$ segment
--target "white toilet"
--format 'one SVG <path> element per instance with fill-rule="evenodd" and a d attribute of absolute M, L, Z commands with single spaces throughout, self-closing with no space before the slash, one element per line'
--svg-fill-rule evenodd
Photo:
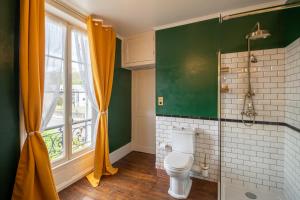
<path fill-rule="evenodd" d="M 172 133 L 172 152 L 167 155 L 164 161 L 164 167 L 167 173 L 170 177 L 170 185 L 168 193 L 173 197 L 177 199 L 186 199 L 188 196 L 192 185 L 192 181 L 189 176 L 189 173 L 193 165 L 194 159 L 194 149 L 195 135 L 195 131 L 186 129 L 177 129 L 173 128 Z"/>

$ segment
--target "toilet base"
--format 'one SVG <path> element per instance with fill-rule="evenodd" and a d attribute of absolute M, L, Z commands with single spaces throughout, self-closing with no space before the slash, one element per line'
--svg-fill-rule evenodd
<path fill-rule="evenodd" d="M 170 177 L 170 187 L 168 191 L 168 194 L 177 199 L 187 199 L 188 196 L 190 192 L 192 184 L 192 180 L 188 177 L 184 182 L 178 183 L 178 180 L 175 178 Z"/>

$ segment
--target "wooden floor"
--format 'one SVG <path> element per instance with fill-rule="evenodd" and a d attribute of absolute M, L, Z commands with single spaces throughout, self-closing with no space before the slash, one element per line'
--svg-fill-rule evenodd
<path fill-rule="evenodd" d="M 96 189 L 90 186 L 86 178 L 82 179 L 60 192 L 59 195 L 61 200 L 129 200 L 156 200 L 173 199 L 167 193 L 169 185 L 169 178 L 164 171 L 155 169 L 155 155 L 137 152 L 133 152 L 114 164 L 114 166 L 119 168 L 118 175 L 103 177 L 100 185 Z M 193 179 L 192 189 L 188 199 L 207 200 L 217 200 L 217 183 L 210 182 L 197 179 Z"/>

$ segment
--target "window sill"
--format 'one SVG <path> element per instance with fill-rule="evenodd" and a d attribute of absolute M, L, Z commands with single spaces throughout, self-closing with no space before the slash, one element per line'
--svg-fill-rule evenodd
<path fill-rule="evenodd" d="M 52 166 L 52 171 L 55 182 L 56 187 L 58 192 L 62 190 L 84 177 L 91 172 L 94 168 L 94 149 L 84 153 L 79 156 L 67 161 L 53 167 Z"/>
<path fill-rule="evenodd" d="M 53 172 L 54 171 L 60 168 L 65 167 L 65 166 L 70 164 L 71 163 L 76 162 L 78 160 L 82 159 L 82 158 L 92 154 L 94 154 L 94 149 L 88 151 L 84 153 L 83 153 L 80 155 L 64 162 L 60 164 L 54 165 L 52 168 Z"/>
<path fill-rule="evenodd" d="M 94 168 L 94 149 L 89 151 L 88 151 L 75 158 L 65 162 L 52 168 L 57 190 L 58 191 L 60 191 L 89 174 Z M 132 151 L 131 145 L 131 141 L 129 143 L 110 153 L 109 157 L 112 164 L 119 160 L 125 156 Z"/>

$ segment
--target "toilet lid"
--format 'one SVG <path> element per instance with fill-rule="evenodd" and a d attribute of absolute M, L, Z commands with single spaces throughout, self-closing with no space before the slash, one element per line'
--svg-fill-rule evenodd
<path fill-rule="evenodd" d="M 192 155 L 176 152 L 171 152 L 170 155 L 169 153 L 165 159 L 165 165 L 169 168 L 175 169 L 178 170 L 183 170 L 189 168 L 193 163 L 193 157 Z"/>

